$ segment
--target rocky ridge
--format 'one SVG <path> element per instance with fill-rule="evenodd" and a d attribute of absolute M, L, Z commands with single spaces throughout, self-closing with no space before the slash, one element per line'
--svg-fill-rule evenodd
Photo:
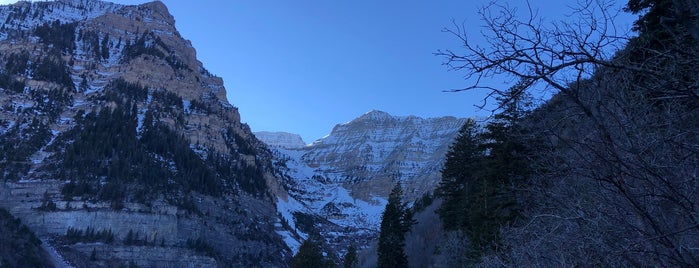
<path fill-rule="evenodd" d="M 407 202 L 434 190 L 440 181 L 440 172 L 446 152 L 466 119 L 452 117 L 424 118 L 412 116 L 394 116 L 381 111 L 371 111 L 347 123 L 335 126 L 329 135 L 304 147 L 293 149 L 275 148 L 275 163 L 284 178 L 288 196 L 278 196 L 277 211 L 295 232 L 282 233 L 291 248 L 295 249 L 310 231 L 319 231 L 326 239 L 330 247 L 341 253 L 346 249 L 350 240 L 355 246 L 364 247 L 377 237 L 381 217 L 388 194 L 395 183 L 400 182 L 405 190 Z"/>
<path fill-rule="evenodd" d="M 197 59 L 194 47 L 175 29 L 175 20 L 162 2 L 153 2 L 140 5 L 121 5 L 95 0 L 60 0 L 43 2 L 24 2 L 0 7 L 0 56 L 0 134 L 0 175 L 5 180 L 0 187 L 0 203 L 61 253 L 69 266 L 112 266 L 116 265 L 163 266 L 284 266 L 291 253 L 275 231 L 277 219 L 273 197 L 282 189 L 272 172 L 270 151 L 254 137 L 247 125 L 241 123 L 237 108 L 228 103 L 222 79 L 209 73 Z M 95 242 L 87 234 L 89 229 L 111 233 L 111 243 Z M 79 230 L 84 243 L 65 242 L 71 230 Z M 90 260 L 91 251 L 96 251 L 97 260 Z"/>
<path fill-rule="evenodd" d="M 258 132 L 254 132 L 254 134 L 258 139 L 266 144 L 272 148 L 294 149 L 303 148 L 306 144 L 303 140 L 300 135 L 284 132 L 274 132 L 260 131 Z"/>

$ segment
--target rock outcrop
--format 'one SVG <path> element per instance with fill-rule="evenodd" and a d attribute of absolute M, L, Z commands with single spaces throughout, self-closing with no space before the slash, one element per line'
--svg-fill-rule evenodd
<path fill-rule="evenodd" d="M 258 139 L 266 144 L 272 148 L 294 149 L 303 148 L 306 144 L 303 140 L 300 135 L 284 132 L 274 132 L 260 131 L 258 132 L 254 132 L 254 134 Z"/>
<path fill-rule="evenodd" d="M 0 204 L 64 254 L 67 264 L 79 266 L 129 265 L 165 267 L 206 266 L 284 266 L 290 255 L 288 248 L 274 231 L 277 218 L 273 197 L 281 188 L 272 171 L 271 153 L 254 136 L 247 125 L 241 123 L 238 110 L 227 101 L 222 79 L 209 73 L 197 59 L 194 47 L 175 29 L 175 20 L 162 2 L 153 2 L 140 5 L 121 5 L 95 0 L 60 0 L 41 2 L 24 2 L 0 7 L 0 21 L 5 22 L 0 29 L 0 111 L 0 175 L 5 181 L 0 187 Z M 86 234 L 88 229 L 109 232 L 113 238 L 108 244 L 89 235 L 77 236 L 84 241 L 77 243 L 66 242 L 66 236 L 75 229 Z M 90 256 L 96 250 L 96 260 Z"/>
<path fill-rule="evenodd" d="M 328 136 L 313 143 L 303 151 L 302 161 L 315 168 L 318 173 L 332 181 L 341 183 L 357 198 L 367 200 L 374 196 L 386 197 L 396 182 L 401 182 L 408 200 L 412 200 L 434 189 L 441 178 L 440 170 L 447 151 L 465 120 L 453 117 L 423 118 L 412 116 L 393 116 L 381 111 L 371 111 L 348 123 L 337 125 Z"/>
<path fill-rule="evenodd" d="M 371 111 L 348 123 L 337 125 L 328 136 L 301 148 L 291 149 L 275 148 L 275 163 L 284 175 L 288 196 L 278 198 L 277 208 L 284 219 L 297 233 L 289 232 L 283 233 L 289 246 L 294 249 L 311 229 L 310 224 L 325 237 L 330 247 L 338 251 L 340 256 L 348 246 L 348 241 L 359 247 L 367 246 L 378 234 L 381 217 L 389 192 L 396 183 L 400 183 L 406 193 L 406 201 L 412 201 L 435 189 L 441 178 L 441 170 L 446 153 L 466 120 L 454 117 L 422 118 L 411 116 L 395 116 L 379 111 Z"/>

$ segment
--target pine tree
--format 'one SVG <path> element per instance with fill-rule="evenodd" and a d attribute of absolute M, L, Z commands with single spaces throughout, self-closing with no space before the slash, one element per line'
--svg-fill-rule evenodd
<path fill-rule="evenodd" d="M 358 258 L 356 249 L 354 245 L 350 245 L 344 257 L 343 264 L 344 264 L 344 268 L 353 268 L 357 266 L 358 264 Z"/>
<path fill-rule="evenodd" d="M 446 230 L 456 230 L 464 227 L 466 216 L 466 190 L 469 181 L 473 181 L 477 175 L 479 165 L 484 155 L 481 146 L 479 131 L 476 123 L 473 119 L 469 119 L 461 128 L 455 142 L 447 153 L 444 167 L 442 170 L 442 179 L 436 193 L 444 199 L 437 211 Z"/>
<path fill-rule="evenodd" d="M 407 257 L 404 251 L 405 241 L 405 235 L 413 223 L 412 215 L 406 205 L 402 200 L 403 193 L 399 182 L 397 183 L 390 194 L 382 218 L 378 247 L 378 267 L 382 268 L 395 267 L 408 267 Z"/>
<path fill-rule="evenodd" d="M 101 58 L 105 60 L 109 58 L 109 34 L 105 34 L 105 35 L 103 38 L 100 46 Z"/>
<path fill-rule="evenodd" d="M 130 229 L 124 240 L 124 245 L 130 245 L 134 244 L 135 236 L 133 232 L 134 231 Z"/>
<path fill-rule="evenodd" d="M 512 222 L 518 217 L 520 208 L 517 202 L 517 195 L 516 190 L 524 184 L 528 173 L 527 151 L 519 122 L 526 114 L 530 105 L 529 96 L 523 93 L 523 88 L 528 87 L 528 81 L 523 80 L 497 97 L 500 109 L 499 113 L 494 116 L 492 121 L 486 125 L 486 131 L 481 134 L 480 138 L 483 142 L 480 147 L 484 154 L 479 162 L 477 177 L 473 178 L 465 188 L 465 209 L 467 213 L 464 230 L 475 247 L 477 253 L 482 253 L 496 247 L 499 242 L 499 228 Z"/>
<path fill-rule="evenodd" d="M 292 259 L 290 266 L 292 268 L 313 268 L 326 267 L 327 263 L 324 258 L 322 251 L 321 244 L 319 240 L 320 238 L 318 234 L 311 234 L 301 245 L 298 252 Z"/>
<path fill-rule="evenodd" d="M 517 190 L 525 183 L 528 172 L 527 149 L 519 122 L 525 116 L 529 106 L 528 96 L 523 91 L 529 84 L 527 80 L 523 80 L 496 98 L 499 104 L 499 111 L 485 127 L 484 131 L 480 131 L 473 120 L 467 121 L 461 129 L 455 143 L 450 147 L 442 174 L 442 180 L 437 192 L 444 200 L 437 212 L 446 230 L 461 231 L 468 236 L 469 242 L 474 246 L 469 251 L 469 259 L 476 260 L 484 253 L 497 246 L 499 242 L 499 227 L 513 222 L 518 216 L 521 208 L 517 201 Z"/>
<path fill-rule="evenodd" d="M 524 183 L 529 170 L 526 156 L 528 147 L 524 144 L 522 132 L 519 122 L 526 114 L 530 105 L 529 96 L 522 93 L 522 87 L 526 86 L 526 81 L 522 81 L 505 92 L 497 98 L 500 105 L 500 111 L 486 127 L 486 131 L 482 134 L 483 148 L 488 154 L 483 157 L 479 182 L 469 192 L 470 228 L 467 232 L 475 245 L 484 247 L 496 243 L 500 226 L 510 223 L 518 216 L 518 209 L 515 190 Z"/>

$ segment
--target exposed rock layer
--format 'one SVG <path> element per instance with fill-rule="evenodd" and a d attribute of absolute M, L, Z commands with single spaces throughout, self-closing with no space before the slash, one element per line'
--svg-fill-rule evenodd
<path fill-rule="evenodd" d="M 66 262 L 80 266 L 114 265 L 87 259 L 96 247 L 98 259 L 111 259 L 125 265 L 182 267 L 191 266 L 284 266 L 290 253 L 275 231 L 276 214 L 272 196 L 281 189 L 271 170 L 271 156 L 265 145 L 257 140 L 246 125 L 241 123 L 238 111 L 227 101 L 222 79 L 209 73 L 197 59 L 194 47 L 175 29 L 175 20 L 162 2 L 155 2 L 138 5 L 120 5 L 94 0 L 61 0 L 46 2 L 24 2 L 0 7 L 0 20 L 5 22 L 0 31 L 0 64 L 3 68 L 0 87 L 0 134 L 5 151 L 0 154 L 1 177 L 6 181 L 0 187 L 0 203 L 44 238 L 51 238 L 56 248 L 67 248 Z M 150 147 L 144 157 L 183 179 L 162 178 L 168 189 L 149 189 L 147 198 L 134 198 L 140 182 L 128 182 L 121 186 L 126 192 L 123 204 L 105 201 L 105 186 L 113 181 L 111 173 L 97 174 L 90 183 L 99 191 L 90 197 L 67 196 L 60 190 L 75 179 L 62 173 L 62 163 L 69 157 L 64 150 L 76 142 L 70 137 L 80 137 L 81 127 L 88 130 L 85 114 L 124 110 L 138 126 L 132 134 L 141 139 L 147 122 L 155 126 L 165 126 L 175 139 L 183 139 L 188 145 L 181 149 L 195 156 L 182 161 L 183 156 L 160 151 L 157 147 Z M 112 230 L 114 242 L 105 244 L 90 242 L 74 244 L 61 244 L 69 229 L 86 230 Z M 197 175 L 187 168 L 193 163 L 203 163 L 207 170 L 200 172 L 219 181 L 215 194 L 195 192 Z M 119 92 L 112 85 L 117 80 L 146 88 L 147 97 L 127 99 L 138 93 Z M 111 157 L 96 160 L 107 169 L 122 159 L 113 157 L 120 148 L 115 147 L 103 154 Z M 213 154 L 227 161 L 223 165 L 207 164 Z M 133 246 L 125 242 L 130 233 L 137 234 L 140 242 Z M 243 184 L 255 185 L 257 192 L 246 190 Z M 125 165 L 138 166 L 140 159 Z"/>
<path fill-rule="evenodd" d="M 315 228 L 324 236 L 332 248 L 336 249 L 341 255 L 351 241 L 355 246 L 364 247 L 377 236 L 382 213 L 389 192 L 396 183 L 400 183 L 406 192 L 405 201 L 412 201 L 426 193 L 431 193 L 437 186 L 441 178 L 440 172 L 448 149 L 466 120 L 452 117 L 422 118 L 411 116 L 395 116 L 379 111 L 371 111 L 348 123 L 337 125 L 328 136 L 304 147 L 293 149 L 276 148 L 275 152 L 277 165 L 286 178 L 285 184 L 289 196 L 279 196 L 278 210 L 298 233 L 286 233 L 286 241 L 293 249 L 309 230 L 307 221 L 313 219 Z"/>

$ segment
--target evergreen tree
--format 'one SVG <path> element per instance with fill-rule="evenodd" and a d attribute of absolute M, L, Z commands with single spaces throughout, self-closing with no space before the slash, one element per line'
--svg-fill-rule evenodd
<path fill-rule="evenodd" d="M 401 201 L 403 195 L 400 183 L 397 183 L 390 194 L 382 218 L 378 247 L 378 267 L 382 268 L 393 267 L 408 267 L 407 257 L 404 251 L 405 241 L 405 235 L 413 223 L 412 214 L 407 207 L 407 205 Z"/>
<path fill-rule="evenodd" d="M 499 102 L 500 112 L 494 116 L 492 121 L 486 125 L 486 131 L 480 135 L 483 142 L 481 146 L 482 152 L 486 152 L 479 163 L 477 178 L 466 187 L 466 210 L 468 214 L 466 221 L 465 231 L 478 252 L 483 252 L 495 247 L 499 242 L 499 228 L 514 221 L 518 215 L 521 208 L 517 205 L 516 192 L 525 181 L 529 169 L 526 157 L 527 151 L 519 122 L 525 115 L 530 105 L 526 94 L 522 93 L 528 81 L 522 81 L 496 98 Z"/>
<path fill-rule="evenodd" d="M 437 211 L 446 230 L 453 230 L 463 228 L 465 224 L 467 203 L 465 190 L 469 181 L 474 181 L 478 171 L 484 154 L 482 150 L 479 132 L 476 122 L 472 119 L 468 119 L 467 121 L 461 128 L 455 142 L 447 153 L 446 160 L 442 173 L 442 179 L 436 193 L 444 199 Z"/>
<path fill-rule="evenodd" d="M 344 268 L 352 268 L 357 266 L 358 264 L 358 258 L 356 249 L 354 245 L 350 245 L 344 257 L 343 264 L 344 264 Z"/>
<path fill-rule="evenodd" d="M 324 259 L 321 244 L 319 240 L 319 236 L 318 233 L 309 235 L 309 238 L 304 241 L 301 245 L 298 252 L 292 259 L 290 266 L 292 268 L 315 268 L 326 267 L 327 263 Z"/>
<path fill-rule="evenodd" d="M 496 98 L 499 104 L 499 111 L 481 133 L 473 120 L 467 121 L 460 131 L 459 135 L 447 154 L 438 193 L 444 200 L 437 212 L 440 216 L 446 230 L 459 230 L 465 233 L 473 246 L 469 251 L 469 259 L 476 260 L 484 253 L 496 247 L 499 243 L 499 227 L 513 222 L 517 217 L 521 208 L 517 201 L 517 189 L 522 188 L 528 173 L 527 148 L 522 129 L 518 122 L 525 116 L 530 104 L 528 96 L 522 92 L 529 85 L 528 81 L 523 80 Z"/>
<path fill-rule="evenodd" d="M 677 0 L 629 0 L 625 8 L 626 11 L 639 15 L 638 20 L 634 22 L 634 30 L 638 32 L 642 35 L 651 35 L 646 37 L 659 40 L 655 41 L 667 41 L 667 39 L 677 35 L 682 31 L 692 27 L 691 25 L 696 23 L 696 14 L 692 14 L 698 10 L 692 10 L 697 7 L 696 1 L 691 0 L 687 1 Z M 652 46 L 660 45 L 659 42 L 649 44 Z"/>
<path fill-rule="evenodd" d="M 105 34 L 105 35 L 102 40 L 100 47 L 101 54 L 101 58 L 105 60 L 109 58 L 109 34 Z"/>

